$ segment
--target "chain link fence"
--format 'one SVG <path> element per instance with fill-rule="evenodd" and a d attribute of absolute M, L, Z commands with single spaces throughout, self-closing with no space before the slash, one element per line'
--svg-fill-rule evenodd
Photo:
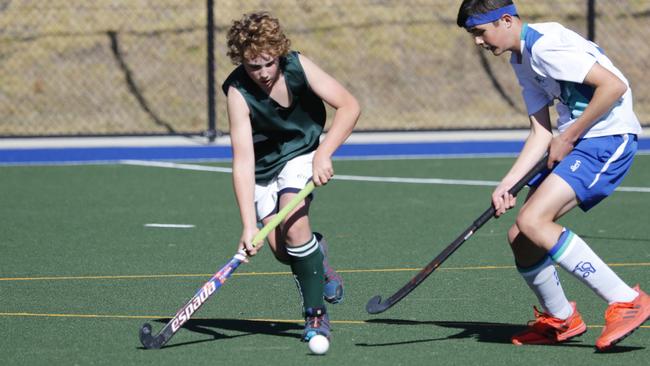
<path fill-rule="evenodd" d="M 29 0 L 0 0 L 0 136 L 44 135 L 199 134 L 208 128 L 206 85 L 206 16 L 206 0 L 51 0 L 46 2 Z M 455 18 L 460 1 L 439 0 L 217 0 L 215 8 L 217 129 L 228 130 L 224 98 L 219 86 L 234 67 L 225 54 L 225 33 L 233 20 L 250 11 L 268 10 L 280 18 L 292 42 L 292 48 L 301 52 L 346 85 L 361 102 L 364 111 L 357 127 L 361 130 L 481 129 L 528 127 L 528 122 L 516 80 L 508 64 L 508 57 L 495 57 L 475 47 L 467 33 L 455 25 Z M 595 39 L 631 81 L 637 113 L 644 124 L 650 123 L 650 85 L 646 82 L 650 61 L 650 0 L 596 0 Z M 558 21 L 583 35 L 587 34 L 587 0 L 515 1 L 524 20 L 531 22 Z"/>
<path fill-rule="evenodd" d="M 205 19 L 206 7 L 204 1 L 144 0 L 112 1 L 51 0 L 47 1 L 15 0 L 0 0 L 0 135 L 122 134 L 181 133 L 203 131 L 206 127 L 205 107 L 206 34 Z"/>

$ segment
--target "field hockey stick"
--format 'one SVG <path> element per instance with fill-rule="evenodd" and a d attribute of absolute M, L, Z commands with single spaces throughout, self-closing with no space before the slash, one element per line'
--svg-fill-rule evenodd
<path fill-rule="evenodd" d="M 229 262 L 216 272 L 175 315 L 161 330 L 158 334 L 152 335 L 152 324 L 146 323 L 140 328 L 139 337 L 142 344 L 146 349 L 158 349 L 165 345 L 180 329 L 201 306 L 219 289 L 246 258 L 245 252 L 241 249 L 231 258 Z M 315 188 L 314 184 L 311 180 L 286 206 L 253 237 L 252 242 L 253 247 L 260 244 L 286 217 L 289 213 L 295 209 L 299 203 L 303 201 Z"/>
<path fill-rule="evenodd" d="M 381 313 L 388 309 L 404 298 L 420 284 L 481 227 L 494 216 L 496 211 L 493 205 L 480 216 L 457 238 L 449 245 L 435 258 L 421 270 L 417 275 L 391 296 L 382 302 L 380 295 L 375 296 L 368 301 L 366 305 L 366 311 L 371 314 L 376 314 Z M 531 170 L 508 191 L 511 195 L 516 196 L 523 187 L 533 178 L 539 173 L 547 167 L 547 156 L 544 156 Z"/>

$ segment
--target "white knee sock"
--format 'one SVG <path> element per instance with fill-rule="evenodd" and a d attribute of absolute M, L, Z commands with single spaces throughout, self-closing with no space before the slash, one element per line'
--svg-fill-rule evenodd
<path fill-rule="evenodd" d="M 638 294 L 618 277 L 610 267 L 602 261 L 580 237 L 571 231 L 565 228 L 557 243 L 551 250 L 549 254 L 554 261 L 592 289 L 593 291 L 610 304 L 617 302 L 628 302 L 634 300 Z"/>
<path fill-rule="evenodd" d="M 561 319 L 566 319 L 572 314 L 573 310 L 563 291 L 556 269 L 553 262 L 550 257 L 545 256 L 540 262 L 533 266 L 526 268 L 518 267 L 519 272 L 525 280 L 528 285 L 537 297 L 544 311 L 554 317 Z"/>

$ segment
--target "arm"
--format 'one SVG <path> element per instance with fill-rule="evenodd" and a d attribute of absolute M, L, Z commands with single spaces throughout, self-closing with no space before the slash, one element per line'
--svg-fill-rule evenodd
<path fill-rule="evenodd" d="M 227 96 L 227 108 L 230 127 L 230 135 L 233 154 L 233 186 L 240 213 L 243 230 L 237 249 L 245 249 L 250 256 L 256 254 L 258 248 L 253 248 L 251 244 L 252 238 L 258 230 L 254 201 L 255 180 L 254 171 L 254 154 L 251 125 L 248 106 L 240 92 L 235 87 L 230 87 Z"/>
<path fill-rule="evenodd" d="M 549 166 L 560 161 L 571 152 L 576 142 L 589 128 L 598 118 L 609 111 L 612 107 L 623 95 L 627 90 L 627 85 L 614 74 L 597 63 L 595 63 L 587 74 L 583 83 L 595 87 L 593 96 L 583 113 L 577 118 L 575 122 L 559 135 L 552 140 L 549 153 Z"/>
<path fill-rule="evenodd" d="M 326 136 L 316 151 L 313 161 L 313 180 L 316 186 L 326 184 L 333 175 L 333 170 L 331 158 L 336 149 L 345 142 L 351 133 L 360 115 L 360 107 L 356 99 L 337 81 L 333 77 L 326 73 L 306 57 L 300 55 L 299 58 L 306 76 L 311 88 L 319 97 L 336 110 L 332 124 Z"/>
<path fill-rule="evenodd" d="M 546 106 L 529 116 L 531 129 L 523 148 L 515 162 L 507 174 L 506 174 L 492 194 L 492 201 L 495 208 L 495 215 L 498 217 L 516 205 L 516 198 L 509 194 L 508 190 L 532 168 L 546 152 L 553 137 L 551 130 L 551 124 L 548 106 Z"/>

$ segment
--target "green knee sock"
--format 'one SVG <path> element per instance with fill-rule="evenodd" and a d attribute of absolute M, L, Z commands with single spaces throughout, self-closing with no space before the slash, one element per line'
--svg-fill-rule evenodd
<path fill-rule="evenodd" d="M 300 292 L 302 297 L 304 309 L 311 308 L 324 308 L 323 295 L 324 282 L 323 255 L 319 248 L 318 241 L 313 237 L 309 242 L 301 246 L 293 248 L 286 247 L 290 257 L 290 265 Z"/>

